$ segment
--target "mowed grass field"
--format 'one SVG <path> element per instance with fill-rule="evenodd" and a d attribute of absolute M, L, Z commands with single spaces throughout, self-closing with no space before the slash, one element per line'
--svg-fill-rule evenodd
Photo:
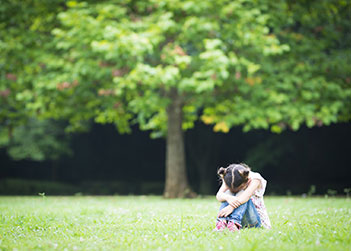
<path fill-rule="evenodd" d="M 217 212 L 219 205 L 214 196 L 205 198 L 168 200 L 154 196 L 126 196 L 92 197 L 79 196 L 71 197 L 0 197 L 0 250 L 7 250 L 185 250 L 230 250 L 234 249 L 251 250 L 351 250 L 351 200 L 344 198 L 308 198 L 286 197 L 266 197 L 265 201 L 273 226 L 273 230 L 255 229 L 244 229 L 237 233 L 226 231 L 221 233 L 213 232 Z"/>

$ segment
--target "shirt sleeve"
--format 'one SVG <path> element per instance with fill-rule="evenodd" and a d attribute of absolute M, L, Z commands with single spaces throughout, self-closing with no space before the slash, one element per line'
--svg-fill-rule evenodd
<path fill-rule="evenodd" d="M 250 172 L 250 178 L 252 179 L 256 179 L 260 181 L 260 187 L 255 191 L 254 195 L 258 196 L 259 197 L 263 197 L 266 188 L 267 182 L 259 173 L 254 172 Z"/>

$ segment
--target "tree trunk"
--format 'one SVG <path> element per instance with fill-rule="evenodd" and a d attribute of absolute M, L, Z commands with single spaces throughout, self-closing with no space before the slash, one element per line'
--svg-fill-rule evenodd
<path fill-rule="evenodd" d="M 168 122 L 167 142 L 166 149 L 166 182 L 165 186 L 164 197 L 169 198 L 189 197 L 193 196 L 193 192 L 189 188 L 186 169 L 185 158 L 184 140 L 184 136 L 182 128 L 182 119 L 183 113 L 182 111 L 183 105 L 181 96 L 178 93 L 176 89 L 172 89 L 170 93 L 171 103 L 167 108 Z"/>

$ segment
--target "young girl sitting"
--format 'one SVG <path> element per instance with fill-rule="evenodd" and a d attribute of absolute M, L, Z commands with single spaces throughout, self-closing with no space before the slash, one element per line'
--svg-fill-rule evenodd
<path fill-rule="evenodd" d="M 222 202 L 218 216 L 215 231 L 222 231 L 226 228 L 233 232 L 237 231 L 243 227 L 263 227 L 269 229 L 272 227 L 264 204 L 263 197 L 265 190 L 267 181 L 258 173 L 250 171 L 250 168 L 245 164 L 232 164 L 225 168 L 221 167 L 218 171 L 218 175 L 222 178 L 222 184 L 216 196 L 218 201 Z"/>

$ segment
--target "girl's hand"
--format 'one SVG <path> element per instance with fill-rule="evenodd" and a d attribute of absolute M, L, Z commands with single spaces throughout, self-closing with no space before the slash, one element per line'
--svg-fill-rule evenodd
<path fill-rule="evenodd" d="M 230 205 L 231 205 L 234 209 L 240 206 L 241 205 L 241 201 L 237 198 L 239 197 L 229 195 L 227 199 L 226 199 L 229 204 Z"/>
<path fill-rule="evenodd" d="M 231 205 L 229 205 L 227 206 L 220 211 L 218 215 L 219 218 L 224 217 L 226 217 L 232 213 L 234 209 Z"/>

